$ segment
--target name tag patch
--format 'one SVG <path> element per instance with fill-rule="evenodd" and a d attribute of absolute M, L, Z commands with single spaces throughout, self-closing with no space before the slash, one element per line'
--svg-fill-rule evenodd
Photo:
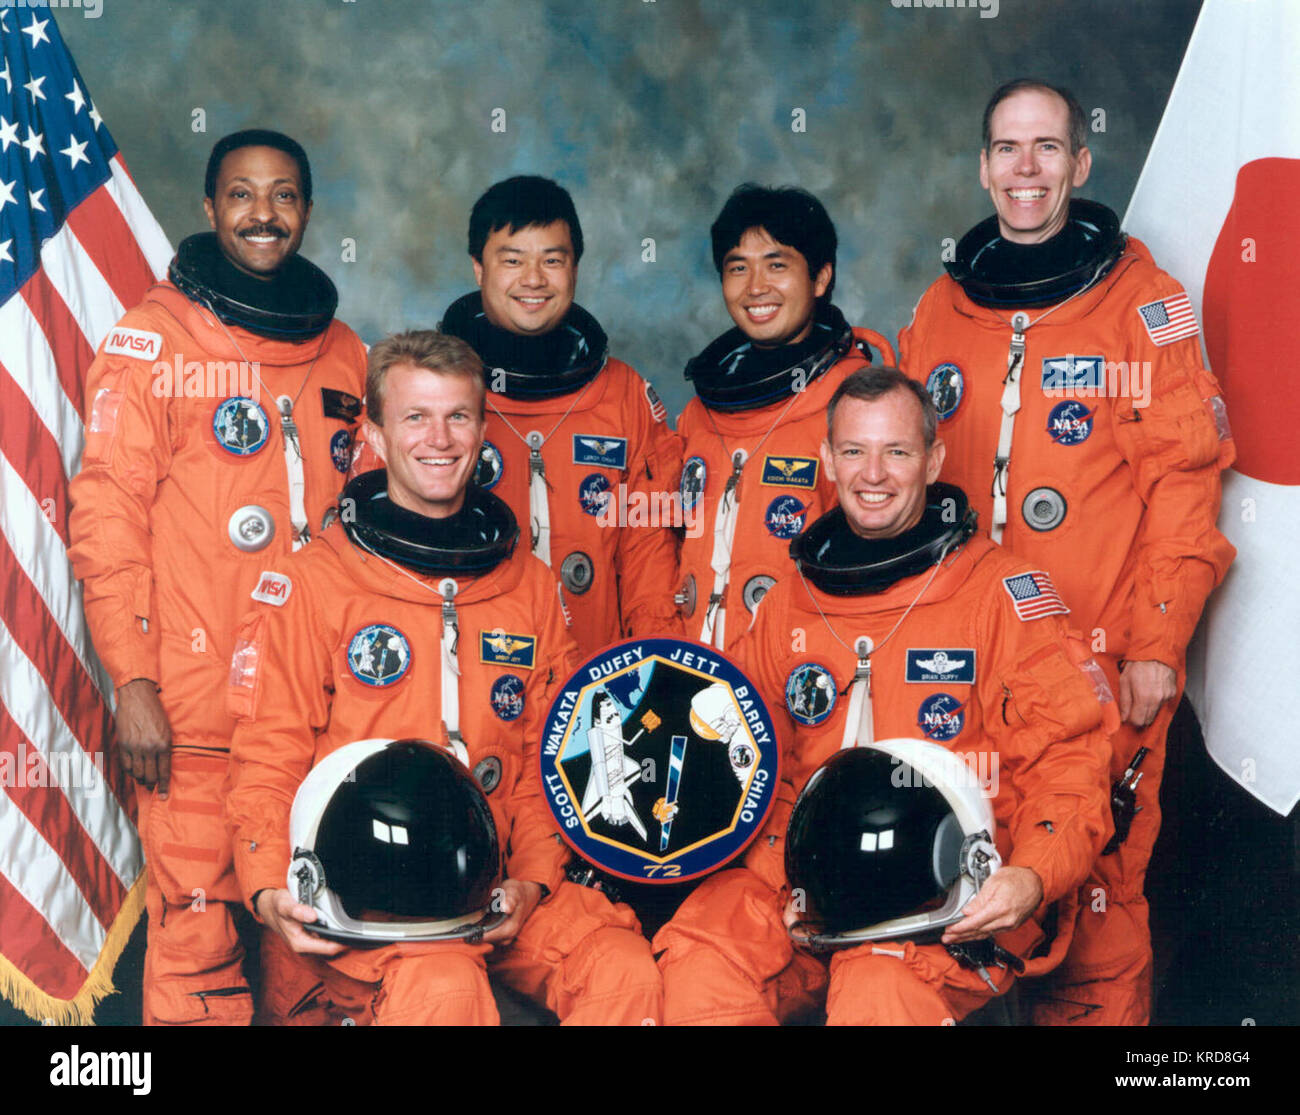
<path fill-rule="evenodd" d="M 906 665 L 905 682 L 910 683 L 923 683 L 946 682 L 972 685 L 975 681 L 976 653 L 974 649 L 964 648 L 908 648 L 906 652 Z"/>
<path fill-rule="evenodd" d="M 787 486 L 808 489 L 815 488 L 820 461 L 815 457 L 803 457 L 773 456 L 764 456 L 761 480 L 762 485 Z"/>
<path fill-rule="evenodd" d="M 1067 392 L 1085 389 L 1092 391 L 1103 391 L 1105 387 L 1105 356 L 1084 356 L 1066 355 L 1057 357 L 1042 358 L 1041 386 L 1044 392 Z"/>
<path fill-rule="evenodd" d="M 593 435 L 573 434 L 573 463 L 594 465 L 618 469 L 626 469 L 627 439 L 615 437 L 598 437 Z"/>
<path fill-rule="evenodd" d="M 529 669 L 534 668 L 536 637 L 529 635 L 480 631 L 480 662 L 487 663 L 509 665 Z"/>
<path fill-rule="evenodd" d="M 362 407 L 361 399 L 347 392 L 328 388 L 321 388 L 323 415 L 327 418 L 337 418 L 349 423 L 354 422 L 360 415 Z"/>

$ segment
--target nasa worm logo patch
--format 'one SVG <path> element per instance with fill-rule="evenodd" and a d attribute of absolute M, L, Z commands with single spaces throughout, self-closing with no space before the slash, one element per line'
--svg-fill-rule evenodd
<path fill-rule="evenodd" d="M 493 684 L 490 693 L 490 702 L 494 713 L 502 720 L 508 722 L 515 720 L 523 713 L 525 700 L 524 683 L 519 676 L 511 674 L 501 675 Z"/>
<path fill-rule="evenodd" d="M 929 373 L 925 386 L 935 405 L 939 420 L 946 420 L 956 412 L 964 396 L 964 375 L 956 363 L 947 362 L 938 365 Z"/>
<path fill-rule="evenodd" d="M 270 426 L 267 414 L 259 404 L 250 398 L 240 396 L 225 400 L 216 410 L 213 420 L 213 430 L 219 444 L 227 451 L 238 456 L 249 456 L 260 450 L 265 444 L 269 436 Z"/>
<path fill-rule="evenodd" d="M 579 491 L 579 501 L 583 511 L 591 516 L 598 516 L 603 512 L 610 498 L 611 485 L 608 479 L 602 474 L 591 474 L 582 481 Z"/>
<path fill-rule="evenodd" d="M 705 875 L 737 856 L 764 824 L 774 801 L 779 775 L 779 748 L 768 711 L 745 675 L 718 651 L 687 639 L 653 638 L 620 642 L 587 660 L 564 685 L 551 707 L 542 736 L 541 776 L 547 802 L 565 841 L 582 857 L 609 874 L 640 882 L 672 884 Z"/>
<path fill-rule="evenodd" d="M 837 690 L 834 678 L 827 668 L 817 663 L 804 663 L 794 669 L 787 678 L 785 689 L 786 707 L 791 716 L 798 722 L 808 726 L 815 726 L 826 720 L 833 710 L 837 699 Z"/>
<path fill-rule="evenodd" d="M 777 496 L 768 506 L 765 515 L 765 525 L 770 534 L 781 539 L 792 539 L 804 530 L 806 506 L 794 495 Z"/>
<path fill-rule="evenodd" d="M 357 680 L 374 687 L 384 687 L 394 684 L 404 676 L 409 668 L 411 652 L 409 642 L 401 631 L 391 625 L 376 623 L 362 628 L 355 633 L 349 643 L 347 653 L 348 664 L 352 674 Z"/>
<path fill-rule="evenodd" d="M 946 693 L 935 693 L 924 698 L 918 710 L 917 723 L 927 738 L 941 742 L 953 739 L 963 730 L 965 719 L 964 704 L 955 697 Z"/>

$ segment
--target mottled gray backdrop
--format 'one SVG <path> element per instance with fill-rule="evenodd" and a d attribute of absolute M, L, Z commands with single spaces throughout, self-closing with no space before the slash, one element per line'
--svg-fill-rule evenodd
<path fill-rule="evenodd" d="M 939 265 L 941 244 L 992 211 L 977 179 L 978 128 L 984 99 L 1001 80 L 1029 72 L 1072 86 L 1087 110 L 1103 109 L 1105 130 L 1091 136 L 1096 168 L 1084 192 L 1124 213 L 1201 4 L 1191 0 L 999 0 L 996 18 L 982 18 L 978 8 L 899 9 L 889 0 L 280 0 L 101 0 L 99 19 L 69 7 L 56 13 L 67 42 L 145 197 L 173 242 L 202 227 L 202 172 L 213 141 L 247 125 L 276 127 L 300 139 L 312 159 L 317 201 L 303 251 L 332 275 L 341 290 L 340 315 L 369 342 L 397 327 L 434 324 L 450 301 L 473 284 L 464 241 L 469 207 L 484 187 L 503 176 L 531 172 L 554 177 L 573 192 L 587 239 L 577 296 L 604 323 L 615 351 L 657 384 L 675 416 L 689 396 L 680 371 L 688 358 L 728 325 L 709 255 L 707 229 L 729 191 L 742 180 L 800 184 L 819 194 L 837 225 L 841 241 L 836 300 L 851 320 L 894 336 Z M 356 262 L 340 261 L 344 237 L 357 241 Z M 655 239 L 656 262 L 642 262 L 645 237 Z M 490 130 L 495 109 L 505 110 L 505 133 Z M 194 132 L 195 109 L 203 109 L 206 131 Z M 801 108 L 807 130 L 791 129 Z"/>

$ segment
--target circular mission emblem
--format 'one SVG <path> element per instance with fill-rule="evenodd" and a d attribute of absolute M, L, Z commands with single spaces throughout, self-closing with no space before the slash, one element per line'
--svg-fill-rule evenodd
<path fill-rule="evenodd" d="M 700 456 L 693 456 L 686 461 L 684 466 L 680 486 L 680 494 L 683 511 L 688 512 L 694 508 L 703 492 L 706 480 L 707 470 L 705 461 Z"/>
<path fill-rule="evenodd" d="M 500 479 L 503 469 L 503 461 L 499 450 L 491 441 L 484 440 L 474 474 L 474 482 L 483 489 L 490 490 L 495 486 Z"/>
<path fill-rule="evenodd" d="M 938 365 L 930 372 L 925 385 L 932 398 L 941 421 L 951 417 L 961 403 L 964 393 L 964 378 L 961 370 L 955 363 L 943 363 Z"/>
<path fill-rule="evenodd" d="M 814 727 L 826 720 L 830 715 L 837 700 L 837 691 L 834 677 L 827 668 L 817 663 L 800 664 L 788 675 L 785 691 L 787 710 L 797 722 Z"/>
<path fill-rule="evenodd" d="M 367 625 L 356 632 L 348 644 L 347 658 L 350 671 L 357 680 L 374 687 L 383 687 L 393 684 L 404 676 L 410 664 L 410 645 L 403 633 L 391 625 L 378 623 Z"/>
<path fill-rule="evenodd" d="M 562 687 L 550 710 L 542 735 L 541 772 L 546 799 L 566 841 L 583 858 L 609 874 L 639 882 L 672 884 L 707 874 L 737 856 L 764 824 L 776 796 L 779 747 L 768 711 L 746 676 L 718 651 L 687 639 L 652 638 L 619 642 L 586 661 Z"/>
<path fill-rule="evenodd" d="M 223 401 L 214 414 L 213 423 L 214 433 L 219 444 L 230 453 L 241 456 L 249 456 L 261 449 L 269 437 L 270 427 L 268 416 L 261 406 L 252 399 L 245 397 L 233 397 Z"/>

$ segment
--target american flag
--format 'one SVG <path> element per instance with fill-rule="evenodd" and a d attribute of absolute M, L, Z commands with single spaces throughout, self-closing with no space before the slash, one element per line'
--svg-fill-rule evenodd
<path fill-rule="evenodd" d="M 0 8 L 0 512 L 0 866 L 0 992 L 33 1017 L 54 1022 L 89 1020 L 96 1001 L 110 990 L 112 969 L 143 907 L 142 856 L 132 819 L 134 805 L 129 784 L 105 754 L 111 730 L 112 685 L 95 656 L 82 611 L 80 590 L 67 559 L 68 483 L 81 457 L 84 374 L 102 337 L 167 267 L 171 246 L 136 190 L 47 8 Z"/>
<path fill-rule="evenodd" d="M 1041 570 L 1003 578 L 1003 584 L 1011 598 L 1018 617 L 1024 622 L 1054 614 L 1068 614 L 1069 610 L 1058 593 L 1049 575 Z"/>
<path fill-rule="evenodd" d="M 1153 343 L 1163 346 L 1182 339 L 1195 336 L 1199 333 L 1199 325 L 1189 298 L 1185 291 L 1175 295 L 1138 307 L 1138 312 Z"/>

